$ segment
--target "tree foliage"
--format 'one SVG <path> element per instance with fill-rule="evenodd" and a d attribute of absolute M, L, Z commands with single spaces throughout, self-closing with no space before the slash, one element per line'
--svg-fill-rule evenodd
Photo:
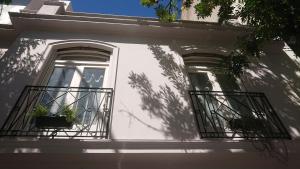
<path fill-rule="evenodd" d="M 253 28 L 252 34 L 256 36 L 257 39 L 266 39 L 281 38 L 286 39 L 293 38 L 288 41 L 294 41 L 294 37 L 298 32 L 300 24 L 300 0 L 239 0 L 239 4 L 235 6 L 234 4 L 237 0 L 200 0 L 194 7 L 197 13 L 198 17 L 204 18 L 210 16 L 214 8 L 218 6 L 220 7 L 218 14 L 219 18 L 219 23 L 226 23 L 234 17 L 239 17 L 245 23 Z M 180 9 L 181 4 L 186 8 L 190 8 L 194 0 L 186 0 L 183 2 L 180 0 L 141 0 L 141 4 L 148 7 L 152 7 L 156 10 L 158 17 L 164 21 L 173 21 L 177 18 L 172 17 L 180 13 L 181 7 Z"/>
<path fill-rule="evenodd" d="M 7 5 L 11 3 L 13 1 L 11 0 L 0 0 L 0 4 L 6 4 Z"/>
<path fill-rule="evenodd" d="M 238 0 L 238 4 L 236 0 L 183 0 L 183 2 L 180 0 L 141 0 L 143 6 L 152 7 L 157 11 L 165 11 L 157 16 L 164 21 L 173 21 L 177 18 L 167 17 L 166 16 L 174 15 L 180 13 L 181 8 L 178 5 L 182 4 L 182 8 L 191 8 L 193 3 L 197 3 L 194 6 L 196 13 L 199 18 L 205 18 L 211 15 L 213 11 L 216 7 L 219 7 L 218 15 L 220 24 L 229 24 L 232 18 L 239 18 L 251 28 L 249 34 L 238 39 L 238 46 L 232 53 L 233 58 L 238 58 L 235 56 L 252 56 L 259 57 L 260 53 L 260 48 L 265 41 L 276 39 L 283 40 L 289 44 L 294 50 L 298 54 L 300 43 L 298 39 L 300 39 L 299 31 L 300 23 L 300 0 Z M 174 4 L 176 1 L 177 6 L 170 6 L 169 3 Z M 241 60 L 245 61 L 248 59 L 243 59 Z"/>
<path fill-rule="evenodd" d="M 155 10 L 157 15 L 161 21 L 166 22 L 170 22 L 175 21 L 178 15 L 178 12 L 180 12 L 180 3 L 178 3 L 178 0 L 167 0 L 169 1 L 161 0 L 141 0 L 141 4 L 144 6 L 149 7 L 153 7 Z"/>

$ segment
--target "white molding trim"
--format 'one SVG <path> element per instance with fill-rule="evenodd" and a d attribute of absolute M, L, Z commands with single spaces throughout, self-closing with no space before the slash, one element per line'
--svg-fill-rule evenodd
<path fill-rule="evenodd" d="M 107 82 L 105 87 L 115 89 L 116 82 L 117 68 L 118 58 L 119 52 L 119 48 L 113 45 L 100 41 L 93 40 L 87 39 L 69 39 L 67 40 L 61 40 L 51 43 L 48 44 L 45 50 L 44 55 L 45 61 L 40 65 L 41 69 L 41 72 L 36 79 L 33 84 L 36 85 L 44 85 L 46 84 L 48 79 L 47 72 L 50 72 L 54 65 L 56 59 L 56 50 L 63 48 L 74 47 L 80 46 L 83 47 L 90 47 L 97 48 L 109 51 L 111 52 L 109 63 L 108 77 Z"/>

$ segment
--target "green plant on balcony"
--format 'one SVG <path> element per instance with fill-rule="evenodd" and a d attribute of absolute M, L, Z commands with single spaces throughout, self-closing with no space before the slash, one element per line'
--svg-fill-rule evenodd
<path fill-rule="evenodd" d="M 76 120 L 76 111 L 72 110 L 69 106 L 64 106 L 61 112 L 57 113 L 53 115 L 49 115 L 49 111 L 45 106 L 38 104 L 31 113 L 32 118 L 33 117 L 35 124 L 35 126 L 38 128 L 71 128 Z"/>
<path fill-rule="evenodd" d="M 40 104 L 38 104 L 30 114 L 31 114 L 31 116 L 36 118 L 37 117 L 43 116 L 47 116 L 48 112 L 48 109 L 44 106 Z"/>
<path fill-rule="evenodd" d="M 64 106 L 62 113 L 62 115 L 66 117 L 66 121 L 70 123 L 74 123 L 76 120 L 76 111 L 72 109 L 68 106 Z"/>

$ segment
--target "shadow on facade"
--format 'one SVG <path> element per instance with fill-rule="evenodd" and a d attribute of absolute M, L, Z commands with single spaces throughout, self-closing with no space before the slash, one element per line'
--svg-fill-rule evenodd
<path fill-rule="evenodd" d="M 5 53 L 5 51 L 0 49 L 0 60 Z"/>
<path fill-rule="evenodd" d="M 186 140 L 195 138 L 198 136 L 196 123 L 194 121 L 194 116 L 189 105 L 184 104 L 182 100 L 183 98 L 185 102 L 189 103 L 189 97 L 187 92 L 189 88 L 188 80 L 184 66 L 175 62 L 172 54 L 166 53 L 162 48 L 157 45 L 149 45 L 149 49 L 154 53 L 154 58 L 158 61 L 159 65 L 162 70 L 162 75 L 168 78 L 172 85 L 173 86 L 168 86 L 167 84 L 159 86 L 159 90 L 154 90 L 151 82 L 145 73 L 139 73 L 131 72 L 129 76 L 129 83 L 132 88 L 136 89 L 141 96 L 142 103 L 141 108 L 149 113 L 150 116 L 154 116 L 163 120 L 165 128 L 164 134 L 175 139 Z M 288 151 L 284 141 L 278 140 L 267 140 L 249 140 L 245 142 L 247 145 L 250 141 L 254 148 L 263 154 L 276 158 L 279 162 L 286 162 L 288 159 Z M 242 88 L 235 83 L 229 85 L 221 83 L 220 82 L 222 89 L 227 90 L 227 88 L 234 89 L 238 89 Z M 252 90 L 257 92 L 261 90 L 255 86 Z M 259 83 L 265 83 L 261 79 L 256 82 Z M 180 94 L 177 94 L 171 89 L 175 89 Z M 226 77 L 218 77 L 222 82 L 222 78 L 228 78 Z M 285 60 L 284 55 L 280 57 Z M 218 142 L 222 140 L 224 139 L 218 139 Z M 250 87 L 247 84 L 246 87 Z M 217 149 L 212 149 L 217 151 Z M 211 140 L 209 139 L 205 141 Z"/>
<path fill-rule="evenodd" d="M 131 72 L 129 76 L 129 83 L 132 88 L 136 89 L 141 96 L 142 103 L 141 108 L 149 113 L 149 115 L 163 120 L 164 130 L 165 136 L 180 140 L 185 140 L 192 139 L 198 136 L 196 129 L 196 124 L 190 122 L 194 121 L 194 116 L 191 112 L 191 106 L 184 104 L 184 101 L 188 101 L 188 92 L 187 94 L 188 84 L 187 77 L 184 71 L 184 67 L 176 63 L 172 54 L 169 54 L 164 51 L 157 45 L 149 45 L 149 49 L 151 50 L 154 55 L 154 58 L 158 61 L 159 65 L 162 70 L 162 75 L 168 78 L 172 85 L 172 86 L 167 85 L 167 84 L 159 86 L 159 90 L 154 90 L 151 82 L 145 73 L 139 73 Z M 174 88 L 178 91 L 178 94 L 171 89 Z"/>
<path fill-rule="evenodd" d="M 5 53 L 0 59 L 0 91 L 1 95 L 0 100 L 1 105 L 0 106 L 0 113 L 2 117 L 6 117 L 15 102 L 19 96 L 25 85 L 32 83 L 37 74 L 37 70 L 39 65 L 44 59 L 42 53 L 33 53 L 32 49 L 33 50 L 37 48 L 41 44 L 45 43 L 45 40 L 34 39 L 22 38 L 15 42 L 12 48 Z M 0 119 L 0 124 L 2 124 L 5 118 Z"/>
<path fill-rule="evenodd" d="M 159 86 L 159 90 L 155 90 L 150 80 L 145 73 L 139 73 L 131 72 L 129 75 L 129 83 L 131 87 L 137 90 L 141 97 L 142 103 L 141 108 L 149 113 L 150 116 L 154 116 L 163 120 L 163 131 L 167 137 L 171 137 L 180 140 L 187 140 L 197 138 L 198 134 L 196 130 L 196 123 L 194 123 L 194 116 L 189 105 L 185 104 L 185 101 L 190 102 L 187 91 L 189 87 L 187 77 L 183 66 L 176 63 L 172 54 L 166 53 L 162 48 L 157 45 L 149 45 L 149 49 L 153 52 L 154 58 L 158 61 L 159 65 L 162 70 L 162 75 L 169 79 L 171 86 L 166 84 Z M 142 142 L 134 141 L 118 143 L 117 141 L 113 141 L 105 143 L 101 142 L 86 142 L 79 140 L 67 139 L 69 140 L 41 140 L 37 143 L 33 141 L 23 142 L 17 146 L 9 145 L 9 142 L 2 144 L 1 148 L 1 152 L 20 153 L 56 153 L 59 151 L 65 151 L 65 153 L 87 153 L 89 149 L 92 152 L 97 152 L 94 150 L 104 150 L 111 149 L 113 153 L 121 154 L 120 149 L 145 150 L 143 149 L 153 150 L 162 149 L 160 150 L 186 149 L 187 153 L 192 150 L 203 152 L 195 155 L 210 153 L 208 154 L 228 153 L 232 153 L 237 150 L 244 152 L 253 151 L 253 147 L 247 147 L 249 142 L 240 143 L 232 142 L 226 142 L 223 140 L 203 140 L 204 142 L 191 143 L 149 142 Z M 19 56 L 15 58 L 9 58 L 7 54 L 0 60 L 1 70 L 1 90 L 5 90 L 4 86 L 9 87 L 13 80 L 9 81 L 9 77 L 24 76 L 25 81 L 24 83 L 28 82 L 31 76 L 35 75 L 36 66 L 42 60 L 42 54 L 37 54 L 31 55 L 27 49 L 34 48 L 40 43 L 44 43 L 41 41 L 36 42 L 32 41 L 33 46 L 24 44 L 23 49 L 18 49 Z M 276 141 L 271 144 L 256 142 L 251 143 L 256 149 L 275 157 L 281 161 L 286 161 L 288 156 L 286 147 L 284 142 Z M 280 79 L 271 76 L 270 71 L 266 70 L 266 74 L 262 79 L 250 76 L 253 86 L 253 91 L 266 90 Z M 286 72 L 279 69 L 277 64 L 271 65 L 267 68 L 272 70 L 277 77 Z M 284 63 L 282 59 L 287 59 L 281 56 L 277 62 L 280 66 L 281 62 L 286 68 L 281 69 L 290 69 L 290 63 Z M 285 92 L 278 88 L 282 86 L 280 85 L 270 91 L 262 91 L 268 94 L 276 94 L 275 90 L 281 93 Z M 22 58 L 21 53 L 27 52 L 27 58 L 23 61 L 19 62 L 18 58 Z M 138 121 L 155 130 L 162 130 L 146 124 L 140 118 Z M 291 113 L 288 117 L 296 121 L 293 117 L 293 113 L 290 109 L 286 114 Z M 288 95 L 285 94 L 278 98 L 279 102 Z M 275 108 L 274 101 L 275 97 L 269 97 Z M 37 61 L 32 61 L 35 56 L 41 59 Z M 2 74 L 6 76 L 7 80 L 2 81 Z M 290 73 L 294 73 L 296 67 L 294 66 Z M 295 106 L 295 102 L 287 102 Z M 280 114 L 281 118 L 285 118 L 284 114 Z M 16 65 L 15 68 L 8 65 Z M 257 69 L 258 72 L 265 69 Z M 298 77 L 292 74 L 292 78 Z M 275 66 L 278 70 L 275 69 L 271 66 Z M 16 95 L 20 92 L 15 91 Z M 129 114 L 133 117 L 135 114 Z"/>
<path fill-rule="evenodd" d="M 252 66 L 246 70 L 242 78 L 246 87 L 250 91 L 258 91 L 263 92 L 266 94 L 277 113 L 282 120 L 292 136 L 297 139 L 300 135 L 300 126 L 298 122 L 300 118 L 300 114 L 298 113 L 300 108 L 300 64 L 299 59 L 297 56 L 289 54 L 285 47 L 284 43 L 280 42 L 276 42 L 271 45 L 266 47 L 265 51 L 266 55 L 260 59 L 258 64 Z"/>
<path fill-rule="evenodd" d="M 260 140 L 250 140 L 252 146 L 259 152 L 264 156 L 273 158 L 284 164 L 288 162 L 289 158 L 289 151 L 287 146 L 285 140 L 274 140 L 262 139 Z"/>
<path fill-rule="evenodd" d="M 171 142 L 165 141 L 156 142 L 135 140 L 125 141 L 117 141 L 113 140 L 108 142 L 94 140 L 88 141 L 72 139 L 64 140 L 50 140 L 40 139 L 35 141 L 27 140 L 20 141 L 10 140 L 3 141 L 0 147 L 0 153 L 14 153 L 8 158 L 2 158 L 5 156 L 1 156 L 0 159 L 13 160 L 12 163 L 4 163 L 7 165 L 12 166 L 17 163 L 25 166 L 29 164 L 34 167 L 35 162 L 46 164 L 45 167 L 49 167 L 49 161 L 55 159 L 55 165 L 58 165 L 62 158 L 64 163 L 74 157 L 78 157 L 80 161 L 89 157 L 93 158 L 89 161 L 94 163 L 97 161 L 103 167 L 107 165 L 112 168 L 125 168 L 127 161 L 132 158 L 131 162 L 135 164 L 140 160 L 144 160 L 150 164 L 141 163 L 144 168 L 152 164 L 148 162 L 153 159 L 152 163 L 163 162 L 164 167 L 160 166 L 160 167 L 164 168 L 167 163 L 171 161 L 172 168 L 177 167 L 176 162 L 185 163 L 186 165 L 189 158 L 193 164 L 197 163 L 203 167 L 202 163 L 205 164 L 209 161 L 209 166 L 224 167 L 227 160 L 230 164 L 231 168 L 233 164 L 241 167 L 245 161 L 250 162 L 249 165 L 258 164 L 260 165 L 256 167 L 243 166 L 247 168 L 258 168 L 269 163 L 269 164 L 281 166 L 277 168 L 286 168 L 287 166 L 286 161 L 280 161 L 277 163 L 271 159 L 265 154 L 257 154 L 248 142 L 243 143 L 239 142 L 218 142 L 218 140 L 202 142 Z M 44 160 L 33 160 L 38 157 L 47 157 L 46 161 L 42 162 Z M 61 155 L 62 157 L 54 156 L 56 157 L 49 158 L 50 154 Z M 78 163 L 76 167 L 89 164 L 91 163 Z M 221 163 L 211 163 L 210 159 L 213 159 Z M 26 160 L 21 158 L 15 159 L 13 157 L 23 157 L 28 156 Z M 181 168 L 191 168 L 188 166 L 182 166 Z M 256 161 L 262 157 L 262 161 Z M 72 164 L 78 162 L 77 160 L 72 162 Z M 276 154 L 272 154 L 276 159 Z M 32 161 L 29 163 L 28 158 Z M 12 167 L 4 167 L 8 169 Z M 110 160 L 114 158 L 113 162 Z"/>

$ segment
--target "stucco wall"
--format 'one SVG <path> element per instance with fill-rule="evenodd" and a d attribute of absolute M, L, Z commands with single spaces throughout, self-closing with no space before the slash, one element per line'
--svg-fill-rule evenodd
<path fill-rule="evenodd" d="M 300 107 L 300 90 L 299 70 L 300 66 L 299 57 L 290 49 L 288 45 L 283 42 L 277 41 L 278 42 L 273 42 L 266 45 L 264 51 L 266 56 L 262 56 L 259 63 L 255 65 L 251 65 L 249 69 L 246 70 L 243 77 L 244 83 L 246 87 L 249 91 L 255 91 L 264 92 L 267 96 L 274 107 L 277 113 L 288 129 L 290 133 L 295 139 L 299 139 L 300 133 L 299 119 L 300 119 L 299 113 Z"/>
<path fill-rule="evenodd" d="M 0 162 L 6 161 L 4 166 L 16 168 L 22 163 L 26 162 L 29 158 L 44 162 L 49 167 L 74 168 L 96 168 L 99 164 L 109 168 L 183 168 L 199 168 L 200 165 L 209 168 L 296 168 L 299 164 L 299 124 L 300 118 L 298 114 L 299 106 L 299 64 L 297 59 L 286 54 L 283 49 L 283 42 L 278 42 L 264 49 L 267 55 L 261 59 L 262 63 L 247 70 L 243 77 L 245 82 L 246 89 L 250 91 L 264 91 L 293 137 L 292 141 L 275 141 L 271 144 L 262 142 L 237 141 L 217 139 L 213 140 L 200 139 L 197 133 L 193 114 L 186 91 L 189 86 L 184 70 L 181 54 L 197 52 L 227 54 L 233 46 L 235 38 L 221 40 L 229 43 L 220 43 L 220 37 L 211 36 L 211 38 L 194 41 L 170 39 L 154 39 L 150 37 L 118 36 L 100 34 L 96 35 L 82 34 L 28 32 L 20 35 L 14 43 L 0 60 L 0 91 L 1 95 L 0 99 L 1 125 L 11 109 L 25 85 L 38 84 L 38 79 L 46 65 L 47 56 L 46 49 L 49 44 L 63 40 L 80 39 L 98 40 L 119 47 L 116 83 L 114 87 L 115 92 L 110 139 L 106 141 L 96 140 L 89 141 L 81 140 L 43 140 L 13 139 L 1 138 L 0 153 L 39 153 L 34 155 L 0 155 Z M 40 164 L 34 162 L 34 165 L 29 164 L 24 165 L 38 168 Z M 64 156 L 64 161 L 54 162 Z M 15 159 L 20 164 L 12 163 Z M 136 159 L 140 159 L 140 163 L 136 163 Z M 55 158 L 52 153 L 58 154 Z"/>
<path fill-rule="evenodd" d="M 61 40 L 76 39 L 90 39 L 102 41 L 119 47 L 119 57 L 116 82 L 115 91 L 115 98 L 112 129 L 111 137 L 117 139 L 171 139 L 182 140 L 198 138 L 198 136 L 195 132 L 195 126 L 188 121 L 193 121 L 193 117 L 188 97 L 186 91 L 189 87 L 188 81 L 185 72 L 182 59 L 180 55 L 189 52 L 228 53 L 233 43 L 221 45 L 212 45 L 218 38 L 200 43 L 190 42 L 179 40 L 155 40 L 150 38 L 146 38 L 82 35 L 39 33 L 25 33 L 20 36 L 1 59 L 1 99 L 0 106 L 2 117 L 7 116 L 17 99 L 24 86 L 38 84 L 38 79 L 46 59 L 45 52 L 48 44 Z M 283 120 L 285 124 L 289 124 L 289 130 L 295 137 L 299 136 L 299 127 L 297 124 L 299 104 L 298 76 L 299 62 L 297 58 L 287 54 L 283 42 L 278 42 L 265 48 L 266 56 L 262 57 L 260 65 L 250 67 L 243 76 L 245 89 L 249 91 L 256 91 L 265 92 Z M 171 104 L 179 104 L 178 108 L 172 107 Z M 182 130 L 184 127 L 184 123 L 188 124 L 186 129 Z M 0 122 L 3 123 L 4 119 L 3 117 Z M 150 134 L 144 135 L 145 131 Z"/>
<path fill-rule="evenodd" d="M 183 62 L 180 54 L 190 52 L 208 52 L 225 53 L 229 51 L 225 49 L 233 45 L 231 43 L 221 46 L 216 42 L 217 46 L 212 45 L 217 39 L 205 40 L 205 44 L 172 40 L 159 40 L 148 38 L 124 37 L 65 34 L 35 33 L 26 33 L 19 36 L 12 46 L 1 59 L 1 86 L 0 91 L 2 96 L 0 102 L 0 111 L 3 116 L 7 116 L 20 94 L 25 85 L 37 85 L 43 69 L 48 63 L 44 63 L 47 59 L 46 49 L 49 44 L 55 42 L 62 40 L 75 39 L 89 39 L 102 41 L 113 45 L 119 47 L 119 58 L 117 72 L 117 79 L 115 89 L 115 101 L 113 111 L 113 117 L 111 134 L 111 138 L 118 139 L 151 139 L 186 140 L 198 138 L 194 121 L 193 123 L 194 118 L 186 91 L 189 87 L 183 67 Z M 177 108 L 172 105 L 177 103 Z M 4 118 L 0 120 L 3 124 Z"/>
<path fill-rule="evenodd" d="M 12 2 L 8 5 L 0 5 L 0 8 L 2 13 L 0 15 L 0 24 L 11 24 L 11 23 L 8 12 L 18 12 L 26 7 L 26 6 L 29 2 L 29 0 L 12 0 Z"/>

